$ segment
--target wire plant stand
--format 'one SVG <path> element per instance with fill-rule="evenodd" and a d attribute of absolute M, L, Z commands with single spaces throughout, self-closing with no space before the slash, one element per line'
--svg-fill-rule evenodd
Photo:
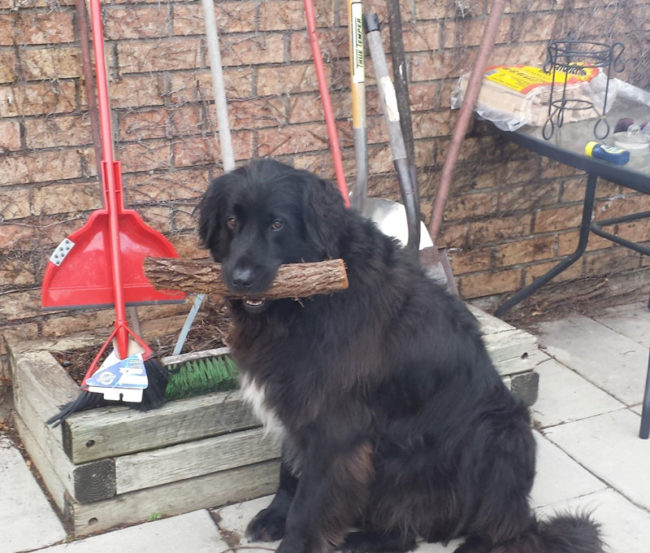
<path fill-rule="evenodd" d="M 608 95 L 610 91 L 610 76 L 612 72 L 620 72 L 624 70 L 625 65 L 621 58 L 624 48 L 623 43 L 617 42 L 610 45 L 605 43 L 581 40 L 574 40 L 570 38 L 550 41 L 547 47 L 547 58 L 543 69 L 548 73 L 552 73 L 547 119 L 542 130 L 543 137 L 548 140 L 553 136 L 555 129 L 563 126 L 566 110 L 574 111 L 593 110 L 598 118 L 594 126 L 594 136 L 598 139 L 603 139 L 609 135 L 610 126 L 606 118 L 608 106 Z M 573 98 L 567 97 L 567 86 L 570 82 L 570 75 L 584 75 L 587 70 L 596 68 L 604 71 L 605 83 L 602 102 L 598 101 L 598 105 L 592 100 Z"/>

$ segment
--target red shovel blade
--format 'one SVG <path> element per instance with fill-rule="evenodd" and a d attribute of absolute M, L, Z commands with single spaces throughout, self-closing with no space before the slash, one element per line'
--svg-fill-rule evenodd
<path fill-rule="evenodd" d="M 47 265 L 42 285 L 42 307 L 46 309 L 63 309 L 112 306 L 114 302 L 110 249 L 109 216 L 107 209 L 94 211 L 84 226 L 69 236 L 56 249 Z M 119 239 L 125 304 L 130 305 L 164 303 L 178 303 L 184 301 L 186 293 L 175 291 L 162 291 L 154 289 L 144 274 L 143 265 L 145 257 L 178 257 L 174 247 L 163 235 L 145 224 L 137 212 L 123 209 L 119 215 Z"/>

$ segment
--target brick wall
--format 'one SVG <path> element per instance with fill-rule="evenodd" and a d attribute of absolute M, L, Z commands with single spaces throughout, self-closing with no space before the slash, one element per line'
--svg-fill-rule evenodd
<path fill-rule="evenodd" d="M 0 330 L 30 338 L 63 335 L 94 327 L 106 329 L 111 323 L 111 311 L 42 313 L 39 307 L 39 285 L 49 254 L 62 238 L 79 227 L 102 202 L 84 87 L 77 17 L 73 0 L 0 0 Z M 220 174 L 220 154 L 200 2 L 192 1 L 127 2 L 119 0 L 103 5 L 117 154 L 123 165 L 127 204 L 137 209 L 148 223 L 165 233 L 183 256 L 204 255 L 197 250 L 192 210 L 209 179 Z M 497 298 L 521 287 L 575 247 L 584 177 L 566 167 L 543 160 L 499 139 L 482 123 L 475 123 L 463 147 L 439 243 L 451 248 L 453 266 L 463 298 Z M 236 159 L 241 163 L 253 157 L 270 155 L 334 178 L 300 0 L 232 0 L 215 2 Z M 449 96 L 459 74 L 470 69 L 486 18 L 488 1 L 405 0 L 402 5 L 423 213 L 427 220 L 457 113 L 449 109 Z M 510 0 L 501 24 L 491 63 L 542 63 L 546 41 L 552 36 L 590 36 L 626 42 L 628 67 L 621 78 L 647 88 L 650 72 L 647 39 L 648 0 L 597 4 L 583 0 Z M 339 129 L 348 181 L 353 182 L 354 166 L 348 84 L 346 5 L 342 0 L 316 0 L 316 13 Z M 368 80 L 371 195 L 399 198 L 369 62 Z M 570 279 L 616 272 L 648 274 L 648 259 L 594 238 L 583 261 L 559 278 Z M 178 329 L 188 307 L 158 307 L 140 310 L 144 332 L 149 339 Z M 601 182 L 598 189 L 597 215 L 635 208 L 650 209 L 649 200 Z M 622 225 L 618 233 L 635 239 L 648 239 L 648 224 Z M 386 21 L 386 3 L 376 0 L 364 4 Z"/>

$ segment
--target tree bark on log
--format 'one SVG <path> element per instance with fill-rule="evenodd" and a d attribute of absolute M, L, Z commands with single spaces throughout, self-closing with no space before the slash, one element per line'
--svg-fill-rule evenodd
<path fill-rule="evenodd" d="M 173 258 L 159 258 L 147 257 L 144 263 L 145 274 L 155 288 L 166 290 L 180 290 L 188 292 L 202 293 L 224 297 L 256 297 L 268 299 L 309 297 L 313 295 L 331 293 L 348 288 L 347 275 L 343 259 L 336 259 L 313 263 L 301 263 L 281 265 L 274 280 L 264 293 L 253 296 L 233 293 L 227 288 L 222 276 L 221 265 L 210 260 L 193 260 Z"/>

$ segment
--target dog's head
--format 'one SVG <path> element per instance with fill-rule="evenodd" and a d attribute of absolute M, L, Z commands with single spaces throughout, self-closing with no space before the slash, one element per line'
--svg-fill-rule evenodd
<path fill-rule="evenodd" d="M 215 261 L 221 262 L 225 282 L 231 291 L 253 297 L 261 295 L 269 287 L 281 264 L 319 261 L 339 256 L 339 241 L 346 212 L 341 196 L 334 186 L 307 171 L 296 169 L 271 159 L 262 159 L 216 178 L 210 185 L 199 204 L 199 234 L 203 246 L 209 249 Z M 255 302 L 250 302 L 249 308 L 254 307 Z"/>

